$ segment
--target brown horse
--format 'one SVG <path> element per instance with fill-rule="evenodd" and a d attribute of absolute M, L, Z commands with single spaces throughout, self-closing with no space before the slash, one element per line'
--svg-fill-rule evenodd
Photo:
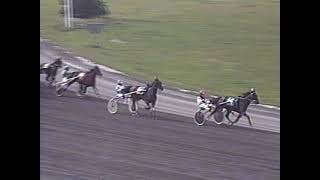
<path fill-rule="evenodd" d="M 97 88 L 96 87 L 96 76 L 102 76 L 102 74 L 98 66 L 95 66 L 94 68 L 87 72 L 83 72 L 81 71 L 69 73 L 67 76 L 69 80 L 64 86 L 57 88 L 57 95 L 60 96 L 62 92 L 66 91 L 69 86 L 76 82 L 79 84 L 79 89 L 77 94 L 80 96 L 82 96 L 86 93 L 86 89 L 91 86 L 94 90 L 97 96 L 99 96 L 99 93 Z"/>

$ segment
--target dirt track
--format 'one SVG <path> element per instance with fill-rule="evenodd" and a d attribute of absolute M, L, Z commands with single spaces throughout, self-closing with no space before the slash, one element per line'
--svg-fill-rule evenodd
<path fill-rule="evenodd" d="M 40 87 L 41 118 L 40 125 L 40 163 L 41 179 L 45 180 L 62 179 L 80 180 L 85 179 L 99 180 L 152 179 L 160 180 L 165 179 L 192 180 L 213 179 L 218 180 L 222 179 L 267 180 L 280 179 L 280 134 L 240 127 L 215 126 L 212 122 L 200 128 L 194 124 L 191 118 L 182 117 L 158 112 L 158 120 L 151 120 L 143 109 L 141 117 L 132 117 L 128 115 L 128 110 L 126 106 L 120 106 L 120 114 L 110 115 L 106 110 L 106 101 L 90 97 L 82 98 L 76 97 L 74 93 L 66 93 L 65 97 L 55 97 L 54 90 L 46 87 Z"/>

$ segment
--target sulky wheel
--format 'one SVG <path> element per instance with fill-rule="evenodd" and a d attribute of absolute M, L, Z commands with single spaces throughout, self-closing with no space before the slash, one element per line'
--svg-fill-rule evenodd
<path fill-rule="evenodd" d="M 118 100 L 120 99 L 116 98 L 113 98 L 109 100 L 108 103 L 108 111 L 112 114 L 113 114 L 117 113 L 118 109 Z"/>
<path fill-rule="evenodd" d="M 203 113 L 200 111 L 196 112 L 196 113 L 194 117 L 194 121 L 196 125 L 197 124 L 199 126 L 204 125 L 205 121 L 205 117 Z"/>
<path fill-rule="evenodd" d="M 224 117 L 224 113 L 222 111 L 218 111 L 214 113 L 214 122 L 219 125 L 223 123 Z"/>

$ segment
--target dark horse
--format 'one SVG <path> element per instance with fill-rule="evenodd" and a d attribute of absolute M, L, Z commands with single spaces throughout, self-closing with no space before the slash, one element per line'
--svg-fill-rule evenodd
<path fill-rule="evenodd" d="M 54 62 L 50 64 L 48 63 L 44 63 L 40 64 L 40 74 L 46 74 L 46 81 L 47 81 L 49 86 L 53 86 L 52 85 L 55 80 L 58 69 L 61 68 L 63 63 L 62 62 L 60 58 L 57 58 Z"/>
<path fill-rule="evenodd" d="M 131 113 L 133 114 L 137 114 L 137 109 L 136 104 L 139 100 L 143 100 L 146 104 L 147 105 L 146 109 L 149 110 L 150 108 L 152 117 L 155 118 L 155 106 L 157 99 L 157 92 L 159 88 L 162 92 L 164 88 L 163 89 L 162 82 L 156 77 L 152 83 L 151 84 L 147 83 L 147 87 L 145 88 L 145 92 L 141 94 L 139 93 L 133 93 L 129 99 L 131 100 L 131 107 L 128 108 L 131 109 Z M 126 89 L 128 93 L 133 92 L 138 90 L 139 86 L 128 86 L 124 89 Z"/>
<path fill-rule="evenodd" d="M 99 93 L 97 88 L 96 87 L 96 76 L 102 76 L 102 74 L 98 66 L 95 66 L 94 68 L 87 72 L 78 71 L 78 72 L 67 73 L 66 76 L 70 81 L 69 81 L 63 86 L 59 88 L 57 88 L 57 95 L 60 96 L 62 92 L 66 91 L 69 86 L 76 82 L 79 84 L 79 89 L 78 94 L 79 96 L 83 96 L 86 92 L 86 90 L 88 87 L 92 87 L 94 90 L 97 96 L 99 96 Z"/>
<path fill-rule="evenodd" d="M 248 93 L 245 93 L 245 96 L 243 97 L 240 96 L 235 98 L 235 103 L 231 105 L 231 104 L 226 101 L 229 97 L 224 98 L 223 102 L 221 103 L 217 103 L 217 106 L 214 112 L 224 109 L 228 110 L 225 116 L 229 121 L 231 124 L 232 126 L 235 122 L 236 124 L 242 116 L 246 116 L 248 120 L 251 127 L 252 125 L 251 120 L 249 115 L 246 112 L 247 109 L 251 102 L 254 102 L 255 104 L 259 104 L 259 101 L 258 96 L 256 92 L 252 92 Z M 239 113 L 239 114 L 237 118 L 235 121 L 231 121 L 229 117 L 229 116 L 231 112 L 235 112 Z"/>

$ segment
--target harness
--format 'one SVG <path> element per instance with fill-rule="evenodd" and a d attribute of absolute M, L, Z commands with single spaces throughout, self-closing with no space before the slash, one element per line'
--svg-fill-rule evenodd
<path fill-rule="evenodd" d="M 226 103 L 232 106 L 233 106 L 238 102 L 238 98 L 233 97 L 229 97 L 226 101 Z"/>

